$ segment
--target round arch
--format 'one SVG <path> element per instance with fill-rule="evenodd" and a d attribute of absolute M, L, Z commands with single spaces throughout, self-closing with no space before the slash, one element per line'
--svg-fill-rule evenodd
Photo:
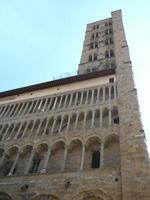
<path fill-rule="evenodd" d="M 0 193 L 0 200 L 12 200 L 12 199 L 7 193 L 1 192 Z"/>
<path fill-rule="evenodd" d="M 108 195 L 110 194 L 107 194 L 101 190 L 97 189 L 98 190 L 89 190 L 81 192 L 72 198 L 71 200 L 113 200 L 111 196 Z"/>
<path fill-rule="evenodd" d="M 57 197 L 50 194 L 41 194 L 36 196 L 35 196 L 29 200 L 59 200 Z"/>

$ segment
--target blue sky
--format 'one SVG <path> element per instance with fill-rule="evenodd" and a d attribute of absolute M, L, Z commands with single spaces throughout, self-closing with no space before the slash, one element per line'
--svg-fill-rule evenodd
<path fill-rule="evenodd" d="M 127 40 L 130 48 L 130 53 L 133 66 L 134 75 L 139 98 L 140 108 L 142 115 L 142 119 L 147 137 L 148 148 L 150 152 L 150 130 L 149 126 L 150 100 L 150 77 L 149 79 L 150 71 L 149 61 L 150 43 L 150 0 L 106 0 L 102 1 L 94 0 L 75 0 L 77 1 L 62 0 L 0 0 L 0 91 L 2 91 L 47 81 L 51 79 L 67 72 L 74 72 L 77 68 L 80 59 L 86 24 L 95 21 L 110 17 L 110 12 L 118 9 L 122 9 L 123 17 Z"/>

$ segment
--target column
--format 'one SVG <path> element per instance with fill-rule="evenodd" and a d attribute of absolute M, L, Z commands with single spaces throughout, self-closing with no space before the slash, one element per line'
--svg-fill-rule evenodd
<path fill-rule="evenodd" d="M 5 138 L 9 130 L 11 125 L 9 123 L 8 126 L 4 133 L 3 138 L 2 136 L 2 141 L 6 139 Z"/>
<path fill-rule="evenodd" d="M 44 113 L 46 111 L 46 107 L 48 100 L 48 98 L 46 98 L 42 111 L 43 110 Z"/>
<path fill-rule="evenodd" d="M 71 114 L 69 114 L 68 119 L 66 131 L 70 130 L 69 129 L 71 117 Z"/>
<path fill-rule="evenodd" d="M 94 94 L 94 89 L 92 89 L 92 94 L 90 104 L 93 104 Z"/>
<path fill-rule="evenodd" d="M 68 95 L 69 94 L 66 94 L 64 103 L 63 108 L 67 107 L 66 106 Z"/>
<path fill-rule="evenodd" d="M 6 111 L 8 109 L 8 105 L 6 105 L 3 110 L 0 116 L 0 118 L 4 116 L 3 115 Z"/>
<path fill-rule="evenodd" d="M 26 102 L 26 107 L 25 105 L 24 111 L 23 111 L 21 116 L 25 115 L 26 113 L 26 111 L 28 107 L 30 102 Z"/>
<path fill-rule="evenodd" d="M 114 84 L 114 99 L 116 99 L 117 95 L 117 86 L 118 85 Z"/>
<path fill-rule="evenodd" d="M 38 136 L 40 130 L 42 125 L 43 119 L 40 119 L 40 122 L 36 132 L 35 136 Z"/>
<path fill-rule="evenodd" d="M 75 93 L 71 93 L 69 104 L 68 106 L 71 107 L 72 103 L 73 95 Z"/>
<path fill-rule="evenodd" d="M 34 101 L 32 101 L 28 111 L 28 114 L 32 113 L 34 111 L 32 110 L 34 106 Z"/>
<path fill-rule="evenodd" d="M 61 132 L 62 124 L 63 124 L 64 116 L 61 116 L 61 122 L 60 123 L 58 132 Z"/>
<path fill-rule="evenodd" d="M 31 135 L 31 137 L 34 136 L 34 134 L 32 135 L 36 122 L 36 120 L 33 120 L 30 132 L 27 137 L 30 138 Z"/>
<path fill-rule="evenodd" d="M 103 168 L 104 164 L 104 143 L 102 141 L 100 149 L 100 168 Z"/>
<path fill-rule="evenodd" d="M 81 92 L 80 106 L 81 104 L 82 106 L 84 92 Z"/>
<path fill-rule="evenodd" d="M 14 124 L 14 125 L 8 137 L 6 138 L 9 139 L 10 139 L 17 126 L 17 124 Z"/>
<path fill-rule="evenodd" d="M 69 146 L 65 145 L 64 153 L 64 157 L 61 169 L 61 171 L 64 171 L 65 169 L 67 158 L 68 151 L 68 147 Z"/>
<path fill-rule="evenodd" d="M 51 129 L 51 133 L 53 133 L 56 122 L 56 118 L 54 118 L 53 124 Z"/>
<path fill-rule="evenodd" d="M 78 120 L 79 116 L 79 113 L 77 113 L 76 116 L 75 125 L 74 129 L 78 128 L 77 127 Z"/>
<path fill-rule="evenodd" d="M 37 112 L 37 108 L 40 101 L 41 100 L 36 100 L 33 110 L 33 113 L 36 113 Z"/>
<path fill-rule="evenodd" d="M 49 105 L 47 109 L 48 111 L 52 108 L 53 104 L 52 106 L 53 98 L 55 97 L 51 97 L 50 100 Z"/>
<path fill-rule="evenodd" d="M 32 162 L 33 159 L 36 151 L 35 150 L 34 148 L 31 152 L 31 153 L 28 163 L 27 161 L 27 166 L 25 172 L 25 174 L 29 173 L 29 172 Z"/>
<path fill-rule="evenodd" d="M 22 135 L 21 139 L 22 138 L 23 138 L 28 128 L 30 121 L 27 121 L 23 132 Z"/>
<path fill-rule="evenodd" d="M 46 133 L 46 129 L 47 130 L 50 118 L 45 119 L 47 120 L 45 126 L 44 130 L 42 134 L 43 137 Z"/>
<path fill-rule="evenodd" d="M 55 97 L 55 99 L 52 109 L 55 109 L 57 101 L 57 98 L 59 97 Z"/>
<path fill-rule="evenodd" d="M 43 167 L 41 171 L 41 173 L 46 173 L 46 171 L 49 159 L 50 159 L 51 151 L 51 147 L 48 146 L 47 154 L 46 154 L 44 162 Z"/>
<path fill-rule="evenodd" d="M 85 110 L 84 114 L 83 127 L 84 129 L 86 126 L 86 120 L 87 112 Z"/>
<path fill-rule="evenodd" d="M 85 144 L 82 144 L 82 151 L 81 158 L 80 171 L 84 170 L 83 169 L 84 164 L 85 152 Z"/>
<path fill-rule="evenodd" d="M 9 106 L 8 107 L 8 108 L 6 112 L 4 113 L 3 118 L 6 118 L 9 113 L 12 108 L 13 110 L 13 106 L 11 105 Z"/>
<path fill-rule="evenodd" d="M 86 93 L 86 99 L 85 104 L 88 104 L 88 102 L 89 90 L 87 90 Z"/>
<path fill-rule="evenodd" d="M 107 100 L 111 101 L 111 86 L 107 87 L 109 88 L 109 99 Z"/>
<path fill-rule="evenodd" d="M 78 97 L 78 92 L 77 92 L 75 97 L 75 101 L 74 105 L 76 106 L 77 105 Z"/>
<path fill-rule="evenodd" d="M 23 125 L 22 121 L 21 123 L 20 121 L 20 125 L 18 130 L 14 138 L 15 139 L 17 139 Z"/>
<path fill-rule="evenodd" d="M 22 103 L 21 107 L 18 113 L 18 117 L 20 115 L 24 107 L 25 103 L 26 102 Z"/>
<path fill-rule="evenodd" d="M 96 103 L 98 103 L 100 98 L 100 88 L 98 88 L 97 91 L 97 98 Z"/>
<path fill-rule="evenodd" d="M 109 108 L 109 125 L 111 125 L 111 108 Z"/>
<path fill-rule="evenodd" d="M 102 118 L 103 114 L 102 110 L 103 111 L 102 107 L 100 110 L 100 127 L 102 127 L 103 123 L 102 125 L 103 121 Z"/>
<path fill-rule="evenodd" d="M 12 166 L 8 175 L 11 176 L 14 172 L 14 170 L 18 161 L 20 154 L 19 150 L 16 155 L 16 157 L 14 161 Z"/>
<path fill-rule="evenodd" d="M 20 107 L 20 106 L 19 102 L 17 105 L 16 103 L 16 107 L 15 110 L 11 116 L 15 116 L 17 112 L 19 107 Z"/>
<path fill-rule="evenodd" d="M 105 101 L 105 87 L 103 87 L 103 101 Z"/>
<path fill-rule="evenodd" d="M 62 108 L 61 107 L 63 96 L 61 96 L 60 99 L 59 106 L 58 104 L 58 109 Z"/>
<path fill-rule="evenodd" d="M 95 110 L 93 110 L 92 113 L 92 121 L 91 126 L 93 129 L 94 125 L 95 115 Z"/>

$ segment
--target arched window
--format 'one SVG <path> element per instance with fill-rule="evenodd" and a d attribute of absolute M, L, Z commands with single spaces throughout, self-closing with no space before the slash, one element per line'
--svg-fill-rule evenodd
<path fill-rule="evenodd" d="M 38 170 L 41 160 L 38 155 L 34 157 L 30 171 L 30 173 L 37 173 L 38 171 Z"/>
<path fill-rule="evenodd" d="M 114 51 L 112 50 L 110 50 L 110 57 L 114 57 L 115 55 L 114 56 Z"/>
<path fill-rule="evenodd" d="M 99 168 L 100 166 L 100 152 L 98 151 L 94 151 L 92 155 L 92 163 L 91 167 L 94 168 Z"/>
<path fill-rule="evenodd" d="M 94 54 L 94 61 L 98 60 L 97 59 L 97 54 Z"/>
<path fill-rule="evenodd" d="M 87 61 L 92 62 L 92 55 L 89 55 L 89 60 Z"/>

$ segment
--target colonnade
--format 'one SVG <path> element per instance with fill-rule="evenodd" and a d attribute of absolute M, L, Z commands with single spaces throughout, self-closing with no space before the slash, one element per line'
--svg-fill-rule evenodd
<path fill-rule="evenodd" d="M 43 114 L 43 112 L 49 112 L 57 110 L 62 109 L 72 108 L 77 106 L 78 107 L 85 105 L 94 104 L 98 104 L 102 102 L 108 101 L 116 98 L 116 84 L 114 83 L 108 83 L 110 84 L 103 85 L 100 87 L 96 87 L 88 89 L 80 90 L 79 90 L 75 92 L 68 92 L 61 94 L 57 95 L 53 95 L 45 97 L 33 99 L 32 100 L 22 101 L 14 103 L 5 104 L 0 106 L 0 120 L 13 118 L 17 117 L 21 117 L 29 115 L 38 114 Z"/>
<path fill-rule="evenodd" d="M 86 169 L 95 168 L 111 167 L 120 165 L 120 157 L 119 140 L 119 136 L 115 134 L 111 134 L 102 139 L 97 136 L 91 136 L 86 140 L 82 140 L 78 138 L 73 139 L 69 142 L 65 142 L 64 140 L 59 140 L 51 144 L 44 142 L 37 145 L 26 144 L 26 145 L 22 147 L 14 146 L 9 149 L 5 150 L 1 148 L 0 151 L 0 174 L 3 175 L 24 174 L 33 173 L 47 173 L 65 171 L 81 171 Z M 94 158 L 95 153 L 100 156 Z"/>
<path fill-rule="evenodd" d="M 41 136 L 53 135 L 60 134 L 64 132 L 71 132 L 77 130 L 91 129 L 93 128 L 109 126 L 115 124 L 119 124 L 118 108 L 114 105 L 115 106 L 104 107 L 100 107 L 98 106 L 92 109 L 79 110 L 70 112 L 47 116 L 47 117 L 34 118 L 19 121 L 11 122 L 0 124 L 0 140 L 5 141 L 3 140 L 8 140 L 24 138 L 35 138 Z"/>

